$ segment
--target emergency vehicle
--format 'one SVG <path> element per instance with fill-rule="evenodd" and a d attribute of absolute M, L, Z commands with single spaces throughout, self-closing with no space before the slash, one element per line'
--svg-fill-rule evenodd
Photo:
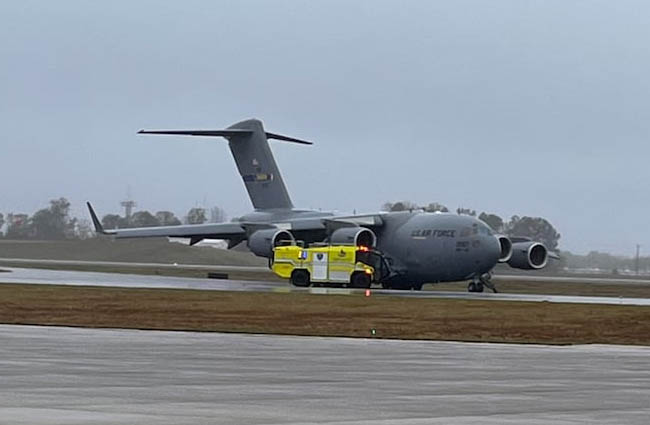
<path fill-rule="evenodd" d="M 290 280 L 293 285 L 300 287 L 306 287 L 312 284 L 331 284 L 345 285 L 352 288 L 370 288 L 371 284 L 387 274 L 387 265 L 382 255 L 377 251 L 362 246 L 350 245 L 315 245 L 306 249 L 300 245 L 291 244 L 274 248 L 273 260 L 271 268 L 276 275 Z"/>

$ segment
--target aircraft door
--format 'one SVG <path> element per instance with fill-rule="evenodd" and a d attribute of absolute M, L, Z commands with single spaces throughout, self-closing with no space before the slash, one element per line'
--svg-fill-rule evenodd
<path fill-rule="evenodd" d="M 319 280 L 327 280 L 328 276 L 328 254 L 323 252 L 318 252 L 313 255 L 312 279 Z"/>

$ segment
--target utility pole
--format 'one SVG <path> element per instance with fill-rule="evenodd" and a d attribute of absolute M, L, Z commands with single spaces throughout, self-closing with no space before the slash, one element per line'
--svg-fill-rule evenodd
<path fill-rule="evenodd" d="M 639 258 L 640 248 L 640 244 L 636 244 L 636 248 L 635 265 L 635 270 L 637 277 L 639 274 Z"/>

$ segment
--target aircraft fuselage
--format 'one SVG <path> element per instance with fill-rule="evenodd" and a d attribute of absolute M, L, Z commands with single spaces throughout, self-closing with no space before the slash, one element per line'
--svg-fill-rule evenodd
<path fill-rule="evenodd" d="M 498 262 L 501 250 L 499 242 L 487 225 L 473 217 L 460 215 L 418 212 L 420 213 L 392 213 L 384 216 L 384 226 L 377 231 L 378 247 L 393 262 L 392 267 L 403 276 L 404 282 L 439 282 L 464 280 L 490 272 Z"/>
<path fill-rule="evenodd" d="M 392 269 L 398 273 L 396 280 L 406 283 L 421 282 L 421 283 L 465 280 L 489 272 L 497 264 L 501 250 L 498 240 L 486 224 L 474 217 L 444 213 L 406 212 L 389 212 L 381 215 L 383 224 L 373 229 L 377 237 L 377 248 L 384 253 Z M 334 215 L 331 213 L 303 210 L 278 210 L 274 211 L 259 211 L 240 217 L 237 221 L 252 223 L 272 223 L 291 232 L 298 238 L 308 243 L 324 241 L 326 235 L 324 225 L 321 232 L 314 230 L 322 220 Z"/>

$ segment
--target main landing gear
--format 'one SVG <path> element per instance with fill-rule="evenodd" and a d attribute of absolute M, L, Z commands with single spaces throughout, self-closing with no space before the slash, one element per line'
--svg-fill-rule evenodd
<path fill-rule="evenodd" d="M 422 290 L 423 285 L 424 284 L 420 282 L 412 283 L 391 283 L 391 284 L 384 282 L 381 283 L 383 289 L 402 290 L 413 290 L 418 291 Z"/>
<path fill-rule="evenodd" d="M 472 281 L 468 285 L 468 292 L 477 292 L 479 293 L 484 291 L 484 287 L 491 289 L 495 293 L 499 292 L 491 281 L 491 273 L 486 273 L 478 277 L 474 277 Z"/>

